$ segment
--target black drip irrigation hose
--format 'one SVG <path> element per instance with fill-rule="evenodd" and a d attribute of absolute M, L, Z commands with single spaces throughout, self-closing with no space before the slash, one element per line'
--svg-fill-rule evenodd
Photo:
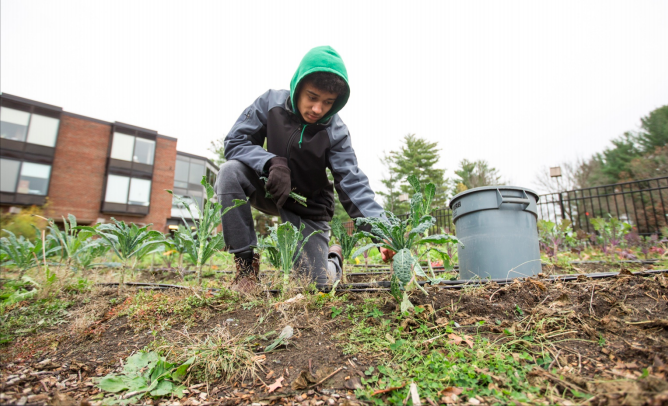
<path fill-rule="evenodd" d="M 601 260 L 591 261 L 570 261 L 569 264 L 574 265 L 601 264 L 615 264 L 619 263 L 624 264 L 632 264 L 653 265 L 660 261 L 659 259 L 651 259 L 647 260 L 636 260 L 606 261 Z M 347 274 L 347 276 L 359 276 L 383 274 L 387 274 L 390 269 L 387 265 L 381 264 L 368 265 L 368 268 L 376 268 L 374 272 L 356 272 Z M 159 267 L 161 268 L 147 269 L 139 269 L 135 272 L 169 272 L 182 273 L 186 275 L 195 273 L 196 271 L 189 269 L 181 271 L 177 268 L 173 268 Z M 443 272 L 448 272 L 459 269 L 459 265 L 454 265 L 452 269 L 447 270 L 442 266 L 433 266 L 432 268 L 436 273 Z M 222 274 L 234 274 L 234 271 L 213 271 L 213 273 Z M 354 264 L 352 268 L 363 268 L 366 266 Z M 554 265 L 547 263 L 540 263 L 543 266 Z M 272 270 L 269 270 L 261 272 L 271 273 L 275 271 Z M 211 271 L 202 271 L 208 273 Z"/>
<path fill-rule="evenodd" d="M 523 278 L 517 278 L 513 279 L 493 279 L 443 281 L 433 286 L 440 289 L 461 289 L 467 287 L 475 287 L 482 286 L 489 283 L 495 283 L 499 285 L 505 285 L 513 283 L 515 280 Z M 339 292 L 365 292 L 369 293 L 390 291 L 390 281 L 381 281 L 372 283 L 361 283 L 341 284 L 335 289 Z M 620 272 L 601 272 L 599 273 L 554 275 L 539 279 L 540 281 L 556 282 L 558 281 L 565 282 L 577 280 L 583 276 L 589 279 L 603 279 L 617 276 Z M 156 290 L 179 289 L 193 289 L 189 287 L 177 285 L 148 283 L 126 282 L 125 285 L 142 289 Z M 668 273 L 668 269 L 663 269 L 659 270 L 650 270 L 630 272 L 633 275 L 648 276 L 665 273 Z M 326 293 L 331 291 L 332 285 L 317 285 L 316 288 L 322 292 Z M 96 286 L 118 286 L 118 282 L 111 282 L 109 283 L 97 283 Z M 430 285 L 430 281 L 417 281 L 420 286 Z M 264 292 L 271 293 L 280 293 L 279 289 L 269 289 Z M 211 292 L 217 292 L 221 289 L 213 288 L 206 289 Z"/>

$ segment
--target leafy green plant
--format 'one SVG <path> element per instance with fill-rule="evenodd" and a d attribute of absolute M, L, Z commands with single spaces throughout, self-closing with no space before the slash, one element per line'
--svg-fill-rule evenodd
<path fill-rule="evenodd" d="M 285 293 L 289 282 L 290 273 L 294 265 L 298 259 L 304 246 L 311 236 L 321 233 L 323 230 L 316 230 L 304 238 L 302 232 L 305 227 L 303 222 L 298 230 L 291 222 L 286 222 L 270 228 L 269 241 L 264 240 L 263 247 L 269 254 L 271 260 L 282 275 L 282 292 Z"/>
<path fill-rule="evenodd" d="M 154 352 L 140 352 L 127 358 L 124 368 L 123 373 L 118 375 L 110 374 L 99 379 L 97 385 L 102 391 L 118 394 L 121 396 L 107 397 L 107 402 L 112 404 L 117 403 L 123 404 L 136 403 L 145 396 L 158 397 L 172 395 L 182 398 L 185 387 L 180 384 L 185 378 L 189 368 L 194 360 L 194 356 L 180 365 L 171 363 Z"/>
<path fill-rule="evenodd" d="M 3 230 L 9 236 L 0 238 L 0 252 L 3 253 L 3 265 L 14 265 L 19 271 L 18 280 L 22 279 L 24 275 L 25 271 L 39 265 L 44 256 L 48 257 L 58 251 L 59 247 L 51 247 L 47 250 L 43 245 L 42 240 L 38 239 L 34 243 L 23 236 L 16 237 L 10 230 Z"/>
<path fill-rule="evenodd" d="M 171 238 L 166 238 L 166 244 L 168 251 L 178 254 L 177 263 L 178 268 L 181 273 L 183 270 L 183 260 L 184 256 L 187 252 L 188 248 L 186 239 L 184 237 L 188 233 L 185 226 L 179 224 L 177 230 Z"/>
<path fill-rule="evenodd" d="M 422 245 L 429 244 L 461 243 L 456 237 L 446 234 L 428 236 L 428 231 L 436 222 L 435 218 L 428 214 L 435 189 L 432 183 L 426 186 L 424 195 L 420 190 L 420 185 L 416 177 L 409 177 L 409 180 L 416 191 L 413 195 L 411 201 L 411 208 L 408 218 L 400 221 L 392 212 L 386 212 L 387 219 L 377 218 L 357 218 L 356 222 L 358 226 L 367 225 L 371 226 L 371 232 L 361 231 L 365 236 L 380 242 L 366 245 L 358 249 L 352 256 L 354 257 L 369 249 L 376 247 L 383 247 L 396 253 L 392 261 L 391 292 L 396 300 L 401 302 L 402 312 L 412 307 L 405 292 L 412 284 L 421 289 L 416 280 L 416 276 L 427 277 L 419 265 L 419 252 L 417 248 Z M 428 247 L 423 254 L 433 251 L 438 252 L 443 258 L 449 258 L 449 254 L 435 247 Z"/>
<path fill-rule="evenodd" d="M 591 222 L 595 229 L 598 233 L 603 253 L 610 253 L 612 260 L 615 260 L 615 248 L 623 242 L 625 236 L 632 230 L 632 226 L 628 222 L 623 222 L 609 214 L 608 213 L 608 218 L 592 218 Z"/>
<path fill-rule="evenodd" d="M 79 249 L 74 257 L 74 266 L 84 274 L 88 271 L 96 267 L 116 267 L 121 264 L 114 262 L 105 262 L 95 263 L 96 259 L 104 257 L 106 253 L 110 250 L 110 246 L 99 241 L 87 240 L 81 248 Z"/>
<path fill-rule="evenodd" d="M 342 254 L 344 260 L 348 260 L 352 259 L 351 255 L 355 246 L 361 239 L 365 238 L 364 234 L 357 232 L 349 235 L 347 231 L 339 218 L 335 218 L 332 220 L 331 227 L 332 233 L 335 238 L 342 247 Z"/>
<path fill-rule="evenodd" d="M 20 280 L 10 280 L 4 283 L 0 291 L 0 314 L 4 314 L 4 308 L 9 305 L 32 298 L 37 292 L 39 284 L 27 276 L 23 276 Z"/>
<path fill-rule="evenodd" d="M 197 284 L 199 285 L 201 281 L 201 274 L 203 265 L 218 251 L 222 250 L 225 245 L 224 238 L 222 233 L 214 233 L 221 222 L 221 218 L 229 211 L 246 203 L 245 200 L 234 199 L 232 206 L 228 207 L 223 210 L 221 204 L 217 202 L 213 202 L 214 192 L 213 188 L 206 180 L 206 176 L 202 176 L 201 184 L 205 187 L 207 196 L 203 211 L 196 205 L 197 216 L 193 215 L 190 206 L 182 198 L 175 196 L 177 200 L 186 208 L 194 224 L 194 228 L 190 227 L 184 217 L 182 217 L 185 227 L 177 229 L 178 238 L 182 239 L 185 247 L 185 251 L 197 268 Z M 168 193 L 173 194 L 172 190 L 167 190 Z"/>
<path fill-rule="evenodd" d="M 94 264 L 95 259 L 101 257 L 109 250 L 109 246 L 103 243 L 103 240 L 95 240 L 91 238 L 93 233 L 89 231 L 78 230 L 76 217 L 72 214 L 68 214 L 67 218 L 63 217 L 63 231 L 58 227 L 52 219 L 36 215 L 47 222 L 47 229 L 49 233 L 46 237 L 47 246 L 56 248 L 61 260 L 65 262 L 65 265 L 74 270 L 79 270 L 83 271 L 88 270 L 95 266 L 114 266 L 117 264 Z"/>
<path fill-rule="evenodd" d="M 136 255 L 149 247 L 164 244 L 164 238 L 163 234 L 157 231 L 147 229 L 151 224 L 143 227 L 139 227 L 135 224 L 128 225 L 123 221 L 118 221 L 112 217 L 112 223 L 98 224 L 94 227 L 88 226 L 75 226 L 76 229 L 88 231 L 104 239 L 119 258 L 122 264 L 118 289 L 119 295 L 122 290 L 124 282 L 126 268 L 128 268 L 130 262 Z"/>
<path fill-rule="evenodd" d="M 256 232 L 257 245 L 252 247 L 258 252 L 261 257 L 265 253 L 268 261 L 275 269 L 280 269 L 280 258 L 276 244 L 275 240 L 270 237 L 272 236 L 263 236 Z"/>
<path fill-rule="evenodd" d="M 572 233 L 571 223 L 570 220 L 564 219 L 558 224 L 551 221 L 540 219 L 537 224 L 540 242 L 542 247 L 548 256 L 555 262 L 561 246 L 566 242 L 567 235 Z"/>

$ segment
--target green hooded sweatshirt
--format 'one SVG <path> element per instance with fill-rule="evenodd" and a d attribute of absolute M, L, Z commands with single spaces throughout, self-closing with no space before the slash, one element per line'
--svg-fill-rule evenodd
<path fill-rule="evenodd" d="M 290 96 L 293 112 L 300 117 L 300 114 L 297 108 L 295 97 L 295 92 L 300 81 L 309 74 L 316 72 L 331 72 L 343 78 L 347 85 L 347 91 L 339 96 L 327 115 L 317 122 L 321 124 L 324 123 L 343 108 L 349 99 L 350 89 L 347 72 L 342 59 L 338 53 L 330 46 L 321 46 L 312 49 L 304 56 L 291 81 L 290 86 Z"/>

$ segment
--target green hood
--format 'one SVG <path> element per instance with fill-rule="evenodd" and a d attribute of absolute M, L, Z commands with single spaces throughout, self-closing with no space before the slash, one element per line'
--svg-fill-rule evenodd
<path fill-rule="evenodd" d="M 350 90 L 346 68 L 341 57 L 334 49 L 329 46 L 321 46 L 312 49 L 305 55 L 293 77 L 290 84 L 290 95 L 293 112 L 299 116 L 300 114 L 297 109 L 295 99 L 295 92 L 300 81 L 307 75 L 318 71 L 335 73 L 344 79 L 349 88 L 346 93 L 339 96 L 327 115 L 318 121 L 320 123 L 325 122 L 342 109 L 348 101 Z"/>

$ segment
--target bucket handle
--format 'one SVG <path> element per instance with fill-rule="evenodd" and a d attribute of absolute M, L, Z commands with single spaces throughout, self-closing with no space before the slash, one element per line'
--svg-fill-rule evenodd
<path fill-rule="evenodd" d="M 497 196 L 498 208 L 500 208 L 502 204 L 507 203 L 514 203 L 523 204 L 527 205 L 522 209 L 526 209 L 529 206 L 531 202 L 524 190 L 522 190 L 522 195 L 523 193 L 524 198 L 510 197 L 503 197 L 499 189 L 497 189 Z"/>

